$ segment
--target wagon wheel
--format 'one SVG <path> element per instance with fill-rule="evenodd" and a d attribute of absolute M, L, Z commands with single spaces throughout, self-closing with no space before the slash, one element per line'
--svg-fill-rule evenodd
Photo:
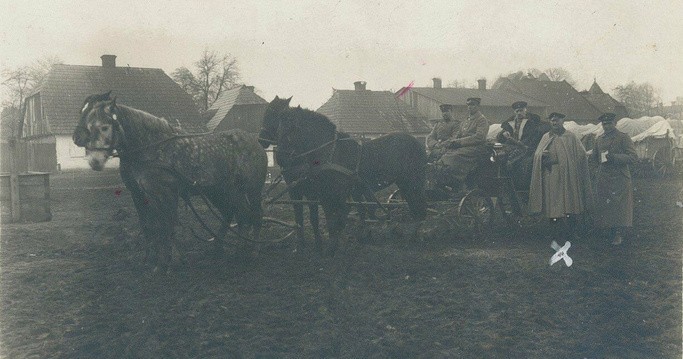
<path fill-rule="evenodd" d="M 672 149 L 668 147 L 664 147 L 657 150 L 652 158 L 652 164 L 654 172 L 660 177 L 664 177 L 672 171 L 674 164 L 674 159 L 672 155 Z"/>
<path fill-rule="evenodd" d="M 460 201 L 457 208 L 456 219 L 459 226 L 475 234 L 480 235 L 486 232 L 491 227 L 494 211 L 494 205 L 492 199 L 483 195 L 479 189 L 475 189 L 466 193 L 464 197 Z"/>

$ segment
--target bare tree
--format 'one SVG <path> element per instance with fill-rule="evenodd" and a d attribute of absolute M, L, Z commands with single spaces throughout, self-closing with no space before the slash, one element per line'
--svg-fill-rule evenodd
<path fill-rule="evenodd" d="M 2 105 L 4 107 L 11 107 L 21 109 L 23 105 L 26 96 L 38 86 L 39 86 L 54 65 L 63 63 L 58 57 L 52 56 L 48 56 L 35 61 L 30 65 L 21 66 L 11 69 L 7 69 L 2 72 L 2 83 L 5 94 Z"/>
<path fill-rule="evenodd" d="M 548 68 L 543 72 L 553 81 L 565 81 L 574 87 L 576 83 L 569 71 L 561 67 L 555 67 L 553 68 Z"/>
<path fill-rule="evenodd" d="M 661 109 L 659 108 L 660 100 L 659 91 L 650 84 L 648 83 L 643 83 L 639 84 L 632 81 L 625 85 L 618 86 L 614 89 L 616 98 L 625 105 L 631 117 L 651 116 L 660 114 Z"/>
<path fill-rule="evenodd" d="M 457 81 L 457 79 L 450 82 L 447 87 L 452 88 L 475 88 L 474 84 L 470 81 L 462 79 Z M 469 86 L 467 85 L 469 82 Z"/>
<path fill-rule="evenodd" d="M 194 72 L 186 67 L 177 68 L 172 74 L 173 80 L 192 96 L 200 112 L 206 111 L 216 100 L 224 90 L 229 89 L 237 85 L 239 80 L 239 70 L 237 64 L 237 60 L 229 54 L 218 54 L 214 51 L 204 50 L 200 59 L 194 63 Z"/>
<path fill-rule="evenodd" d="M 504 76 L 499 76 L 499 78 L 506 78 L 514 80 L 520 80 L 526 78 L 539 78 L 544 74 L 552 81 L 567 81 L 570 85 L 575 86 L 575 81 L 569 71 L 561 67 L 556 67 L 554 68 L 549 68 L 544 71 L 542 71 L 536 68 L 529 68 L 525 70 L 521 70 L 509 74 Z"/>

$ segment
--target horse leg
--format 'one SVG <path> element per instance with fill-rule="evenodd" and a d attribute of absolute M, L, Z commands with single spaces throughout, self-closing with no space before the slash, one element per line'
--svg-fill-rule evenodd
<path fill-rule="evenodd" d="M 145 253 L 144 258 L 144 263 L 151 263 L 152 259 L 152 245 L 155 235 L 149 216 L 145 194 L 138 184 L 127 171 L 122 170 L 121 176 L 125 186 L 131 192 L 131 196 L 135 207 L 143 237 L 143 241 L 142 245 Z"/>
<path fill-rule="evenodd" d="M 301 248 L 305 247 L 304 221 L 303 216 L 303 205 L 300 203 L 293 204 L 295 217 L 295 221 L 297 225 L 296 229 L 297 233 L 298 246 Z M 292 198 L 296 201 L 302 200 L 302 197 L 297 198 L 296 197 Z"/>
<path fill-rule="evenodd" d="M 222 257 L 224 253 L 223 244 L 224 244 L 224 240 L 230 227 L 234 215 L 234 211 L 228 203 L 227 204 L 226 196 L 216 193 L 212 193 L 208 195 L 210 201 L 216 208 L 221 216 L 221 225 L 216 236 L 213 240 L 214 254 L 218 257 Z"/>
<path fill-rule="evenodd" d="M 261 195 L 262 189 L 257 189 L 259 190 L 253 192 L 250 197 L 251 212 L 250 210 L 250 224 L 252 228 L 252 234 L 254 241 L 259 242 L 261 233 L 262 226 L 263 212 Z"/>
<path fill-rule="evenodd" d="M 316 250 L 319 252 L 322 251 L 322 237 L 320 232 L 319 219 L 319 204 L 310 204 L 308 208 L 309 208 L 309 216 L 311 225 L 314 233 L 315 243 Z"/>
<path fill-rule="evenodd" d="M 329 202 L 323 202 L 323 209 L 325 213 L 330 241 L 330 245 L 328 253 L 331 257 L 335 254 L 339 246 L 340 237 L 342 236 L 349 210 L 349 207 L 344 198 L 341 198 L 336 201 L 331 203 Z"/>
<path fill-rule="evenodd" d="M 370 235 L 367 226 L 366 222 L 367 214 L 367 206 L 363 202 L 367 199 L 373 198 L 374 194 L 371 193 L 369 189 L 355 188 L 352 193 L 353 200 L 360 203 L 356 205 L 356 209 L 358 213 L 359 221 L 358 227 L 356 230 L 356 237 L 359 242 L 363 242 L 369 239 Z M 361 186 L 366 187 L 362 183 Z"/>
<path fill-rule="evenodd" d="M 426 209 L 427 205 L 426 200 L 426 195 L 424 187 L 424 181 L 418 182 L 420 180 L 414 180 L 412 181 L 397 181 L 396 183 L 407 202 L 411 213 L 412 221 L 410 231 L 410 238 L 417 240 L 419 236 L 419 227 L 426 218 Z"/>

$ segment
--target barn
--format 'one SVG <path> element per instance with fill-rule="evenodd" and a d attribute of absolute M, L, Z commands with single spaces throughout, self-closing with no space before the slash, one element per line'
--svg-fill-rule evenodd
<path fill-rule="evenodd" d="M 254 86 L 241 85 L 232 89 L 223 92 L 207 112 L 205 116 L 208 120 L 206 126 L 211 131 L 220 131 L 238 128 L 251 133 L 259 133 L 263 118 L 268 102 L 260 96 L 255 93 Z"/>

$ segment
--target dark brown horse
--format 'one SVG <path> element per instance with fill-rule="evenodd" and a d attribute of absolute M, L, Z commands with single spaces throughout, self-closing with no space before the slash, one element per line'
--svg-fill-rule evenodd
<path fill-rule="evenodd" d="M 266 109 L 259 140 L 264 147 L 275 144 L 275 158 L 290 188 L 290 198 L 300 199 L 304 196 L 310 199 L 319 200 L 324 210 L 331 242 L 330 253 L 335 251 L 349 211 L 347 200 L 353 194 L 373 192 L 395 183 L 401 190 L 415 219 L 422 220 L 426 217 L 426 203 L 424 190 L 426 157 L 424 145 L 407 133 L 392 133 L 367 142 L 362 145 L 347 134 L 337 131 L 335 125 L 326 117 L 313 111 L 288 106 L 291 99 L 281 99 L 276 96 Z M 299 241 L 303 245 L 303 209 L 299 203 L 295 208 L 296 221 L 299 227 Z M 316 243 L 320 248 L 320 238 L 317 226 L 317 206 L 311 206 L 311 220 L 316 236 Z"/>
<path fill-rule="evenodd" d="M 194 135 L 181 133 L 170 125 L 166 120 L 136 109 L 119 104 L 107 94 L 92 95 L 85 100 L 78 125 L 73 134 L 74 144 L 85 148 L 91 169 L 102 170 L 110 157 L 116 153 L 120 159 L 120 174 L 133 199 L 147 245 L 147 258 L 151 259 L 156 269 L 167 269 L 171 258 L 171 249 L 174 239 L 174 227 L 178 220 L 177 208 L 179 196 L 189 201 L 189 196 L 201 195 L 217 208 L 223 221 L 216 239 L 217 250 L 222 250 L 221 242 L 234 218 L 243 234 L 251 226 L 254 239 L 258 240 L 262 219 L 261 196 L 267 169 L 267 158 L 265 152 L 254 136 L 241 131 L 231 131 Z"/>

